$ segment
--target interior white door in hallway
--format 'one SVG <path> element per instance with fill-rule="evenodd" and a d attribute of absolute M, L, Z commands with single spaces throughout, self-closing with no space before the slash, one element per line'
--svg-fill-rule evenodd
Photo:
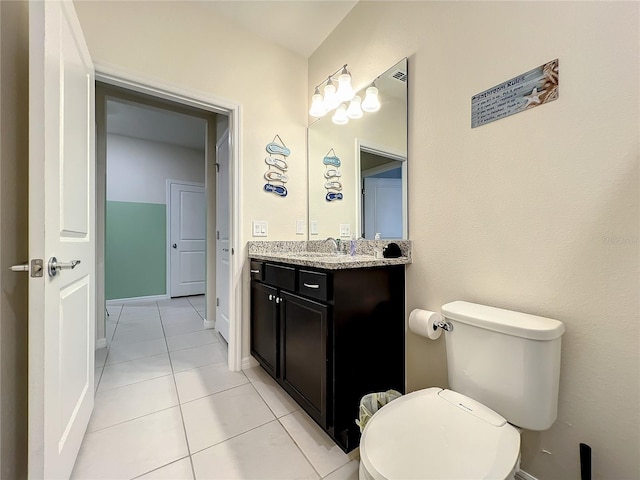
<path fill-rule="evenodd" d="M 29 364 L 28 478 L 69 478 L 93 408 L 94 395 L 95 295 L 95 249 L 94 74 L 92 62 L 72 2 L 30 2 L 29 9 L 29 173 L 29 254 L 31 261 L 29 288 Z M 39 269 L 32 262 L 37 259 L 43 259 L 42 277 L 33 277 Z"/>
<path fill-rule="evenodd" d="M 205 187 L 201 185 L 178 183 L 171 182 L 170 190 L 170 296 L 174 297 L 205 294 L 206 259 L 206 200 Z"/>
<path fill-rule="evenodd" d="M 403 217 L 402 194 L 402 180 L 394 178 L 385 178 L 365 177 L 363 181 L 363 213 L 365 238 L 374 239 L 376 233 L 380 233 L 382 239 L 398 239 L 403 238 Z"/>
<path fill-rule="evenodd" d="M 216 226 L 217 230 L 216 251 L 216 295 L 217 299 L 215 328 L 225 340 L 229 342 L 231 264 L 230 237 L 230 181 L 229 158 L 229 133 L 227 129 L 216 145 L 216 160 L 218 168 L 216 191 Z"/>

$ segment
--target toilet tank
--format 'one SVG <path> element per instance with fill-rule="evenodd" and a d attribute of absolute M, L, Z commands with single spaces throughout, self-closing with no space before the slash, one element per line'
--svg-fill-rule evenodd
<path fill-rule="evenodd" d="M 449 383 L 451 389 L 475 399 L 494 410 L 514 425 L 531 430 L 546 430 L 552 425 L 557 416 L 560 365 L 561 337 L 565 330 L 563 323 L 552 319 L 461 301 L 456 301 L 442 305 L 442 315 L 454 326 L 451 332 L 445 332 Z"/>

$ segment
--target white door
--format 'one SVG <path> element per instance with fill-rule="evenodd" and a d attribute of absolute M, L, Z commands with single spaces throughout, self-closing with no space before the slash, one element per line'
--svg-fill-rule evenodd
<path fill-rule="evenodd" d="M 170 296 L 175 297 L 191 295 L 200 295 L 205 293 L 206 256 L 206 196 L 204 186 L 191 185 L 187 184 L 171 183 L 170 190 L 170 273 L 171 279 Z"/>
<path fill-rule="evenodd" d="M 382 239 L 399 239 L 403 237 L 402 180 L 394 178 L 382 178 L 364 177 L 363 204 L 364 231 L 366 239 L 374 239 L 375 233 L 380 233 Z"/>
<path fill-rule="evenodd" d="M 217 298 L 216 317 L 216 329 L 225 340 L 229 342 L 229 323 L 231 268 L 230 241 L 230 181 L 229 158 L 229 132 L 227 129 L 216 145 L 216 160 L 219 168 L 217 177 L 216 194 L 216 224 L 217 230 L 216 253 L 216 294 Z"/>
<path fill-rule="evenodd" d="M 31 259 L 44 259 L 44 276 L 29 279 L 29 379 L 28 460 L 29 478 L 69 478 L 93 408 L 94 394 L 95 274 L 94 72 L 92 64 L 72 2 L 29 2 L 30 71 L 29 98 L 29 255 Z M 55 256 L 64 268 L 55 271 L 55 276 L 47 272 L 47 261 Z M 72 270 L 71 261 L 80 261 Z"/>

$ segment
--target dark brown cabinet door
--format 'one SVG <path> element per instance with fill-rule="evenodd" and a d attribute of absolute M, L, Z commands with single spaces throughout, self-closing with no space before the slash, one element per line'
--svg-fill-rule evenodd
<path fill-rule="evenodd" d="M 291 396 L 302 405 L 305 409 L 324 429 L 327 425 L 327 412 L 328 404 L 327 399 L 330 395 L 327 379 L 327 368 L 328 306 L 286 292 L 282 292 L 280 306 L 281 336 L 280 349 L 281 383 Z"/>
<path fill-rule="evenodd" d="M 257 282 L 251 282 L 251 353 L 260 363 L 263 367 L 272 377 L 277 378 L 278 374 L 278 358 L 279 330 L 276 299 L 278 292 L 276 288 Z"/>

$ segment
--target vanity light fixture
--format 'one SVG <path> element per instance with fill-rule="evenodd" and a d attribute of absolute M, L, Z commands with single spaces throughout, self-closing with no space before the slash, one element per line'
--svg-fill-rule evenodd
<path fill-rule="evenodd" d="M 377 112 L 381 106 L 378 96 L 378 90 L 374 81 L 366 90 L 366 95 L 364 99 L 356 94 L 351 84 L 351 75 L 347 69 L 348 65 L 346 64 L 330 75 L 322 82 L 315 87 L 309 114 L 314 117 L 322 117 L 332 110 L 337 109 L 331 119 L 335 123 L 341 125 L 348 123 L 349 119 L 358 119 L 362 117 L 364 112 Z M 334 79 L 337 74 L 337 89 Z M 320 91 L 323 85 L 324 96 Z"/>
<path fill-rule="evenodd" d="M 350 102 L 346 112 L 347 116 L 352 119 L 360 119 L 363 115 L 363 111 L 361 107 L 361 100 L 360 96 L 355 95 Z"/>
<path fill-rule="evenodd" d="M 338 79 L 339 84 L 337 92 L 338 99 L 342 102 L 346 102 L 352 100 L 355 94 L 351 84 L 351 76 L 347 70 L 347 65 L 344 65 L 341 73 Z"/>
<path fill-rule="evenodd" d="M 327 79 L 316 86 L 312 98 L 312 102 L 309 114 L 314 117 L 322 117 L 330 111 L 339 107 L 340 103 L 349 103 L 353 98 L 355 93 L 351 84 L 351 76 L 347 69 L 346 63 L 345 65 L 327 77 Z M 320 94 L 320 88 L 324 85 L 323 91 L 324 95 Z M 337 82 L 337 89 L 334 79 L 338 73 Z"/>
<path fill-rule="evenodd" d="M 349 119 L 347 113 L 347 109 L 346 105 L 342 102 L 336 110 L 332 118 L 333 123 L 340 125 L 348 124 Z"/>
<path fill-rule="evenodd" d="M 327 113 L 324 107 L 323 101 L 323 97 L 319 90 L 319 86 L 316 86 L 314 94 L 312 97 L 312 105 L 309 112 L 311 116 L 318 117 L 322 117 Z"/>
<path fill-rule="evenodd" d="M 327 112 L 339 106 L 340 100 L 336 93 L 336 88 L 330 75 L 328 78 L 326 86 L 324 88 L 324 94 L 323 107 L 325 110 Z"/>
<path fill-rule="evenodd" d="M 376 86 L 375 87 L 375 80 L 372 85 L 366 89 L 366 94 L 365 98 L 362 102 L 361 107 L 363 111 L 368 112 L 376 112 L 380 109 L 381 105 L 378 96 L 378 90 Z"/>

